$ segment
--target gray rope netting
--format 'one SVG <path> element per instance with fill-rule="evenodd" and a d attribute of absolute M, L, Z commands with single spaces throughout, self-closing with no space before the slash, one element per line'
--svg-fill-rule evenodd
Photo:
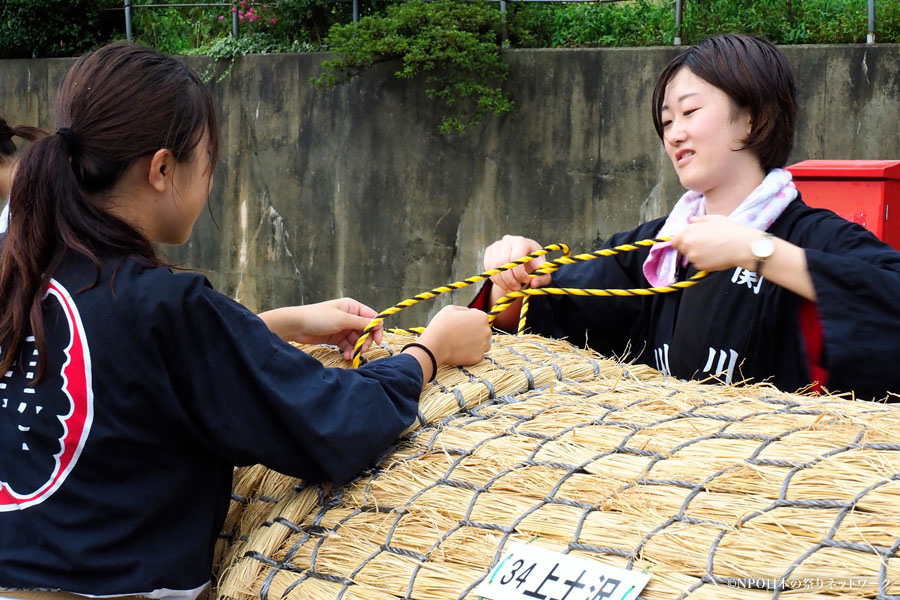
<path fill-rule="evenodd" d="M 443 368 L 421 399 L 419 422 L 368 472 L 342 488 L 307 484 L 257 466 L 236 471 L 233 500 L 219 549 L 218 596 L 243 600 L 288 598 L 384 600 L 393 599 L 478 598 L 472 591 L 498 561 L 510 541 L 527 542 L 620 567 L 648 571 L 652 576 L 641 598 L 900 598 L 900 480 L 899 407 L 832 396 L 815 397 L 787 394 L 766 385 L 737 387 L 677 381 L 642 366 L 621 364 L 556 340 L 496 335 L 486 361 L 467 369 Z M 386 336 L 385 345 L 368 353 L 369 360 L 397 351 L 408 338 Z M 305 348 L 328 365 L 345 365 L 334 349 Z"/>

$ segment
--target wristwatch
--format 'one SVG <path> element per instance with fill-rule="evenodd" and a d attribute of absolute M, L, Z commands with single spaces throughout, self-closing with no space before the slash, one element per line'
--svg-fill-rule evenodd
<path fill-rule="evenodd" d="M 755 273 L 760 274 L 763 263 L 772 256 L 775 250 L 775 246 L 772 240 L 773 236 L 769 233 L 765 233 L 763 236 L 753 241 L 750 246 L 751 253 L 755 259 Z"/>

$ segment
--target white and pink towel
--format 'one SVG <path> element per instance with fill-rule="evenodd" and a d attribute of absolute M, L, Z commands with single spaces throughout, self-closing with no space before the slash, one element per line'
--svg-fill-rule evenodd
<path fill-rule="evenodd" d="M 792 181 L 791 173 L 783 169 L 775 169 L 768 173 L 763 182 L 727 217 L 737 223 L 764 231 L 778 218 L 790 202 L 796 198 L 797 190 Z M 662 242 L 651 247 L 650 253 L 643 266 L 643 272 L 652 286 L 665 286 L 674 283 L 676 279 L 676 264 L 678 253 L 671 246 L 671 242 Z M 703 194 L 689 190 L 679 199 L 659 232 L 657 237 L 664 237 L 676 234 L 688 225 L 690 217 L 702 216 L 706 214 L 705 199 Z"/>

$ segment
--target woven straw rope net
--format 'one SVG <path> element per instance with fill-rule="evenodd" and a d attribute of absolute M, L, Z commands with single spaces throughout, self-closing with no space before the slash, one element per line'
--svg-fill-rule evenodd
<path fill-rule="evenodd" d="M 485 361 L 471 368 L 441 368 L 436 383 L 424 391 L 417 421 L 371 470 L 345 486 L 311 485 L 258 466 L 236 470 L 232 504 L 219 547 L 216 596 L 241 600 L 283 598 L 369 600 L 478 598 L 473 589 L 497 563 L 510 542 L 526 542 L 620 567 L 645 570 L 652 576 L 641 598 L 900 598 L 900 443 L 900 407 L 833 396 L 813 397 L 783 393 L 766 384 L 741 387 L 703 384 L 666 378 L 648 367 L 623 364 L 561 342 L 534 336 L 496 335 Z M 370 361 L 397 351 L 409 337 L 386 335 L 384 344 L 366 353 Z M 322 347 L 304 348 L 328 366 L 347 366 L 335 350 Z"/>

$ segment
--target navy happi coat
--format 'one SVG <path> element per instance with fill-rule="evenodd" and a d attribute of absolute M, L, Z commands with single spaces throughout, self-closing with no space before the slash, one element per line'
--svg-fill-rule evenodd
<path fill-rule="evenodd" d="M 30 337 L 14 369 L 0 377 L 0 588 L 48 588 L 93 595 L 155 593 L 192 599 L 210 580 L 213 547 L 229 502 L 233 466 L 260 463 L 283 473 L 313 481 L 346 482 L 377 458 L 414 419 L 422 383 L 422 371 L 414 357 L 402 355 L 373 362 L 357 370 L 330 369 L 271 333 L 262 321 L 244 307 L 213 290 L 203 276 L 144 267 L 131 260 L 105 260 L 101 281 L 84 292 L 96 273 L 84 259 L 69 259 L 53 277 L 44 304 L 47 350 L 39 354 Z M 43 379 L 34 386 L 30 381 L 40 364 L 45 370 Z"/>
<path fill-rule="evenodd" d="M 587 345 L 604 355 L 636 360 L 682 379 L 715 378 L 726 382 L 769 381 L 781 389 L 792 392 L 818 382 L 832 391 L 854 391 L 861 398 L 883 398 L 890 392 L 900 393 L 900 254 L 861 226 L 848 222 L 828 210 L 810 208 L 799 198 L 793 201 L 767 231 L 804 249 L 818 299 L 814 304 L 742 267 L 711 273 L 692 287 L 679 292 L 654 296 L 598 298 L 571 296 L 532 296 L 527 323 L 531 332 L 566 339 L 579 346 Z M 584 288 L 649 288 L 642 269 L 650 248 L 642 249 L 562 267 L 553 276 L 553 287 Z M 611 237 L 603 246 L 607 248 L 657 236 L 665 217 Z M 686 279 L 696 272 L 690 265 L 680 270 L 679 279 Z M 473 305 L 484 305 L 486 288 Z"/>

